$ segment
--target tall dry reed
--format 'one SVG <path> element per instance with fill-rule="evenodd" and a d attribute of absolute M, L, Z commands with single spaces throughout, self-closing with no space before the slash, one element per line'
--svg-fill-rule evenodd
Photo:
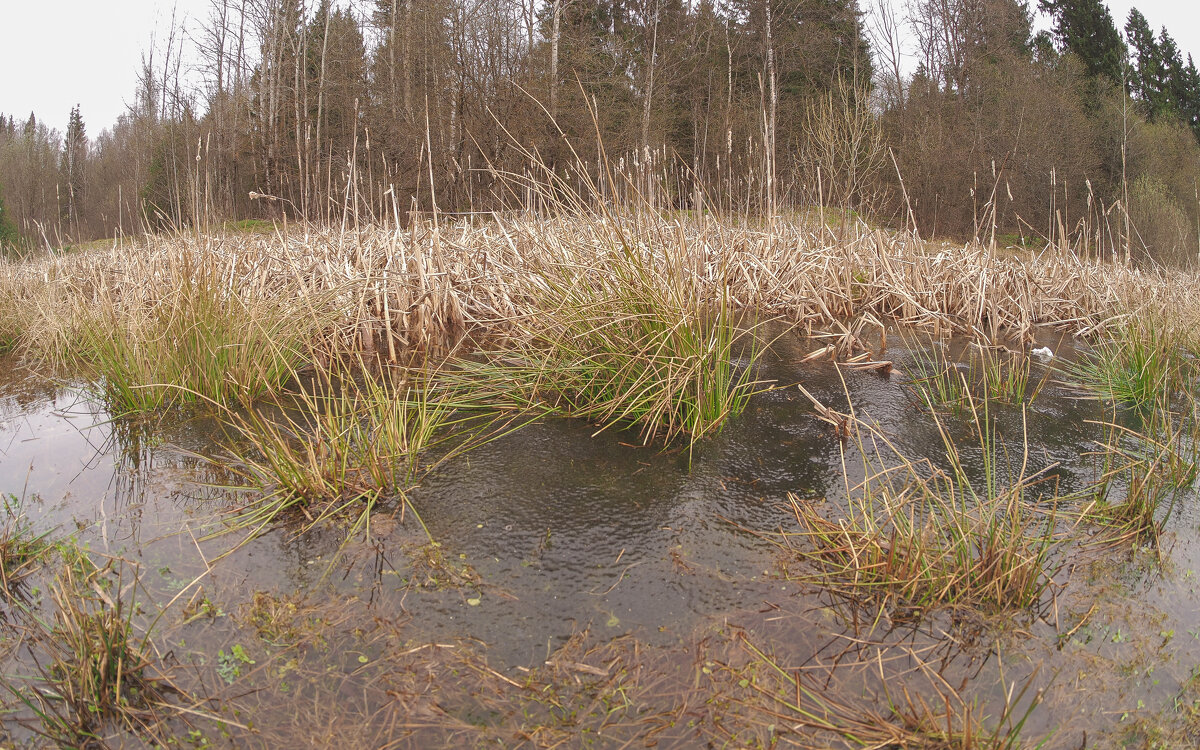
<path fill-rule="evenodd" d="M 155 237 L 105 250 L 5 264 L 0 270 L 0 286 L 22 306 L 21 344 L 27 351 L 69 355 L 72 316 L 107 299 L 153 299 L 180 268 L 210 265 L 222 288 L 250 299 L 292 298 L 323 292 L 343 341 L 387 350 L 450 344 L 469 328 L 502 333 L 519 317 L 537 314 L 537 292 L 546 290 L 539 271 L 560 262 L 566 244 L 574 258 L 603 258 L 630 238 L 629 217 L 618 212 L 605 217 L 570 214 L 547 218 L 503 214 L 479 223 L 418 221 L 405 231 L 376 228 L 342 231 L 309 228 L 283 233 Z M 806 221 L 778 218 L 759 227 L 704 217 L 640 213 L 635 238 L 642 252 L 671 255 L 687 268 L 696 293 L 716 302 L 726 295 L 732 307 L 772 312 L 815 325 L 867 311 L 883 318 L 965 332 L 1024 334 L 1039 325 L 1056 325 L 1082 331 L 1097 326 L 1116 312 L 1149 301 L 1187 311 L 1194 308 L 1200 277 L 1091 261 L 1052 251 L 1030 258 L 1009 257 L 980 246 L 955 247 L 859 226 L 835 235 Z"/>
<path fill-rule="evenodd" d="M 254 394 L 248 381 L 281 368 L 263 365 L 261 357 L 231 358 L 219 339 L 234 335 L 245 352 L 276 352 L 294 366 L 305 363 L 291 356 L 315 341 L 398 360 L 410 351 L 445 351 L 461 344 L 467 335 L 505 345 L 545 337 L 548 315 L 586 322 L 588 306 L 596 302 L 592 322 L 609 315 L 634 290 L 658 296 L 681 321 L 705 304 L 710 312 L 753 310 L 815 328 L 855 314 L 981 336 L 1025 335 L 1046 324 L 1077 332 L 1099 331 L 1117 313 L 1153 306 L 1199 321 L 1200 277 L 1079 258 L 1052 250 L 1033 257 L 1013 257 L 976 245 L 953 247 L 857 224 L 833 233 L 802 218 L 779 217 L 758 223 L 629 209 L 597 215 L 580 208 L 559 215 L 497 214 L 485 220 L 447 224 L 444 216 L 414 221 L 405 231 L 373 227 L 342 231 L 301 226 L 271 233 L 163 236 L 65 256 L 44 257 L 0 266 L 0 323 L 25 354 L 58 364 L 94 360 L 109 344 L 129 339 L 110 359 L 122 364 L 155 346 L 168 353 L 182 334 L 197 330 L 188 322 L 182 293 L 204 299 L 230 329 L 206 342 L 197 335 L 197 347 L 213 355 L 201 380 L 229 385 L 231 394 Z M 136 385 L 156 384 L 201 391 L 209 386 L 184 380 L 191 367 L 145 375 Z"/>

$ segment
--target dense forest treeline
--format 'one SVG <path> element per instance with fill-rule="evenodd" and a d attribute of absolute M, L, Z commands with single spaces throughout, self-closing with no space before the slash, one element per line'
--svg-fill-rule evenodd
<path fill-rule="evenodd" d="M 1120 30 L 1101 0 L 1039 0 L 1036 9 L 1019 0 L 910 0 L 902 9 L 885 0 L 865 8 L 856 0 L 369 0 L 352 4 L 298 0 L 212 0 L 208 16 L 188 29 L 178 29 L 144 55 L 135 102 L 117 123 L 93 137 L 76 107 L 64 135 L 35 119 L 0 115 L 0 245 L 30 247 L 230 218 L 275 217 L 282 211 L 320 221 L 405 220 L 411 210 L 471 211 L 527 205 L 538 197 L 521 189 L 521 177 L 549 168 L 571 183 L 608 167 L 630 177 L 613 186 L 677 208 L 765 212 L 822 204 L 855 211 L 887 224 L 913 224 L 924 234 L 991 237 L 998 233 L 1069 242 L 1081 250 L 1149 253 L 1166 262 L 1192 262 L 1200 249 L 1200 76 L 1165 28 L 1155 32 L 1135 9 Z M 903 45 L 915 45 L 919 63 L 911 74 L 900 58 Z M 1034 13 L 1047 14 L 1051 29 L 1034 33 Z"/>

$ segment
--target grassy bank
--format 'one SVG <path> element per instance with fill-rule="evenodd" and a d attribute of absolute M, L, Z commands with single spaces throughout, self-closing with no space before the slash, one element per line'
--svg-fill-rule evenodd
<path fill-rule="evenodd" d="M 142 308 L 168 300 L 181 288 L 215 291 L 248 305 L 293 305 L 322 312 L 318 319 L 343 348 L 380 351 L 389 355 L 454 346 L 468 332 L 481 336 L 518 335 L 529 328 L 518 325 L 554 313 L 554 301 L 566 298 L 556 283 L 571 281 L 562 269 L 572 267 L 602 286 L 606 299 L 640 281 L 624 273 L 630 266 L 599 262 L 620 253 L 636 253 L 644 281 L 670 280 L 673 294 L 783 316 L 811 327 L 868 312 L 881 319 L 972 334 L 1028 334 L 1037 326 L 1059 326 L 1076 332 L 1096 329 L 1118 314 L 1150 307 L 1169 310 L 1181 330 L 1196 318 L 1197 276 L 1078 259 L 1066 252 L 1049 251 L 1031 259 L 1010 258 L 981 246 L 952 247 L 859 226 L 837 236 L 807 223 L 778 220 L 764 226 L 702 218 L 642 214 L 627 216 L 502 217 L 476 225 L 419 223 L 402 232 L 376 226 L 348 232 L 311 228 L 271 234 L 222 233 L 211 236 L 160 236 L 117 247 L 0 265 L 0 291 L 4 329 L 25 353 L 58 361 L 70 359 L 78 350 L 80 326 L 97 310 L 113 309 L 113 326 L 128 325 Z"/>

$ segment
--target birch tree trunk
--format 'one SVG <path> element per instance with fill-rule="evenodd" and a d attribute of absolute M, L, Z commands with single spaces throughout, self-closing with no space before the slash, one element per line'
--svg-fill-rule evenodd
<path fill-rule="evenodd" d="M 657 43 L 659 19 L 660 1 L 656 0 L 653 25 L 651 51 L 648 68 L 647 84 L 643 104 L 641 141 L 643 148 L 649 148 L 649 131 L 651 111 L 653 96 L 654 80 L 657 51 Z"/>
<path fill-rule="evenodd" d="M 410 125 L 414 120 L 412 101 L 412 36 L 414 24 L 413 9 L 413 0 L 405 0 L 405 16 L 406 14 L 403 53 L 404 72 L 403 89 L 403 98 L 406 120 Z"/>
<path fill-rule="evenodd" d="M 553 0 L 553 14 L 551 48 L 550 83 L 550 110 L 552 117 L 557 117 L 558 79 L 559 49 L 561 29 L 561 20 L 562 0 Z"/>
<path fill-rule="evenodd" d="M 773 216 L 775 208 L 775 173 L 777 105 L 776 74 L 772 24 L 772 9 L 771 0 L 764 0 L 765 12 L 765 21 L 766 61 L 768 85 L 768 120 L 766 124 L 765 145 L 767 163 L 766 168 L 768 214 Z"/>

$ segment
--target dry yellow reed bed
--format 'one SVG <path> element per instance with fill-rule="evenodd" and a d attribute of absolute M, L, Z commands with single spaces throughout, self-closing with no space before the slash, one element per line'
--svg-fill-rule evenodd
<path fill-rule="evenodd" d="M 878 317 L 984 335 L 1024 335 L 1045 324 L 1080 331 L 1145 304 L 1167 309 L 1180 322 L 1199 319 L 1200 279 L 1194 274 L 1141 270 L 1123 265 L 1080 260 L 1066 253 L 1049 251 L 1030 259 L 1016 259 L 975 246 L 953 247 L 865 228 L 842 236 L 786 220 L 756 227 L 722 225 L 714 220 L 666 220 L 641 213 L 613 217 L 505 218 L 477 225 L 421 223 L 402 231 L 373 227 L 350 232 L 294 227 L 289 234 L 152 237 L 103 250 L 0 265 L 0 333 L 11 332 L 27 352 L 56 358 L 70 349 L 73 321 L 86 310 L 111 309 L 114 326 L 179 289 L 181 279 L 203 274 L 249 305 L 265 300 L 294 302 L 297 316 L 319 303 L 342 344 L 391 352 L 447 346 L 467 332 L 509 334 L 521 317 L 538 315 L 546 268 L 569 268 L 584 284 L 589 274 L 602 274 L 614 252 L 650 253 L 662 284 L 689 285 L 691 292 L 717 299 L 724 288 L 735 304 L 818 326 L 868 311 Z"/>

